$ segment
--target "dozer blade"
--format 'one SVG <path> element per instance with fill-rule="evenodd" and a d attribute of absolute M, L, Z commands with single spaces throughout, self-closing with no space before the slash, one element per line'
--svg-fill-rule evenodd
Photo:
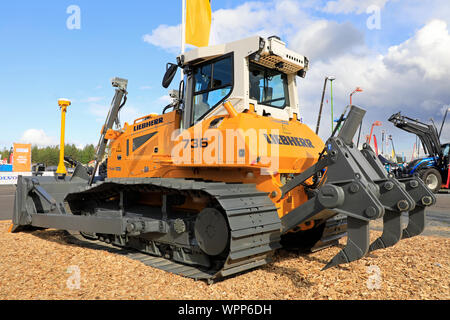
<path fill-rule="evenodd" d="M 382 235 L 373 242 L 370 246 L 370 252 L 375 250 L 387 248 L 392 246 L 399 242 L 402 236 L 401 215 L 397 212 L 386 210 L 383 219 L 383 231 Z"/>
<path fill-rule="evenodd" d="M 339 252 L 322 270 L 323 271 L 330 268 L 338 265 L 352 262 L 357 260 L 363 257 L 367 254 L 369 247 L 369 221 L 362 220 L 350 217 L 348 217 L 348 227 L 347 225 L 348 238 L 346 247 Z"/>
<path fill-rule="evenodd" d="M 42 217 L 47 214 L 56 214 L 62 216 L 67 216 L 64 206 L 64 199 L 66 195 L 72 192 L 77 191 L 87 185 L 86 175 L 82 175 L 86 169 L 81 167 L 70 177 L 65 177 L 63 180 L 56 177 L 25 177 L 19 176 L 16 189 L 13 216 L 13 226 L 10 231 L 14 233 L 27 230 L 31 230 L 42 227 L 35 224 L 32 216 L 39 217 L 35 214 L 42 214 Z"/>

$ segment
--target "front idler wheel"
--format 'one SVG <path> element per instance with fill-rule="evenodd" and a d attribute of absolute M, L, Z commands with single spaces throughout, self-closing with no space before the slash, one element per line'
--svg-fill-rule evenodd
<path fill-rule="evenodd" d="M 197 242 L 202 251 L 211 256 L 216 256 L 221 254 L 228 246 L 230 234 L 229 233 L 229 228 L 226 220 L 222 213 L 216 209 L 212 208 L 206 208 L 199 213 L 195 222 L 194 231 Z"/>

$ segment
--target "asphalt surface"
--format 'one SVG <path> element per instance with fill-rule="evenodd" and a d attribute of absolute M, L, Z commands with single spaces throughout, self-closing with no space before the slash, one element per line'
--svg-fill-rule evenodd
<path fill-rule="evenodd" d="M 442 193 L 437 195 L 437 204 L 427 210 L 427 228 L 424 234 L 427 235 L 433 235 L 450 237 L 450 193 Z M 14 200 L 15 186 L 0 186 L 0 220 L 11 220 L 14 204 Z"/>
<path fill-rule="evenodd" d="M 429 220 L 432 220 L 446 223 L 450 228 L 450 193 L 445 194 L 443 193 L 441 194 L 437 194 L 437 201 L 436 205 L 432 207 L 427 210 L 427 216 Z"/>

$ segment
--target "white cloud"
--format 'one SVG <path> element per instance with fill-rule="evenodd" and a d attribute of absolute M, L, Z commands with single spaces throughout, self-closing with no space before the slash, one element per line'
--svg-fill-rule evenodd
<path fill-rule="evenodd" d="M 23 134 L 21 140 L 20 138 L 20 142 L 25 143 L 29 143 L 40 147 L 56 145 L 58 144 L 58 140 L 54 137 L 50 136 L 47 135 L 44 130 L 40 129 L 27 129 Z"/>
<path fill-rule="evenodd" d="M 326 13 L 345 14 L 354 13 L 358 14 L 365 13 L 367 9 L 371 6 L 377 6 L 382 9 L 389 0 L 337 0 L 335 1 L 328 1 L 323 9 Z"/>
<path fill-rule="evenodd" d="M 167 50 L 173 52 L 179 51 L 181 40 L 181 24 L 176 26 L 161 25 L 154 29 L 151 34 L 147 34 L 143 36 L 143 40 L 148 43 Z"/>
<path fill-rule="evenodd" d="M 152 86 L 143 86 L 139 87 L 139 90 L 148 90 L 152 89 Z"/>
<path fill-rule="evenodd" d="M 216 44 L 229 42 L 244 38 L 256 33 L 264 34 L 267 23 L 270 19 L 270 13 L 274 9 L 269 3 L 267 7 L 257 2 L 248 2 L 233 9 L 222 9 L 218 10 L 213 13 L 214 27 L 212 31 L 216 40 Z M 247 17 L 251 17 L 251 23 L 245 18 Z M 273 26 L 276 26 L 276 21 L 273 21 Z"/>
<path fill-rule="evenodd" d="M 450 37 L 448 31 L 448 27 L 446 22 L 441 20 L 433 20 L 421 29 L 410 39 L 399 45 L 391 47 L 385 59 L 385 64 L 400 73 L 408 72 L 413 69 L 419 74 L 430 80 L 442 80 L 447 79 L 450 72 L 450 60 L 449 56 L 450 50 Z"/>
<path fill-rule="evenodd" d="M 297 33 L 290 42 L 290 47 L 305 55 L 311 60 L 324 60 L 332 57 L 334 58 L 343 54 L 351 52 L 355 50 L 362 50 L 365 46 L 363 33 L 354 27 L 351 23 L 347 22 L 340 24 L 334 21 L 320 20 L 309 25 Z"/>
<path fill-rule="evenodd" d="M 157 101 L 159 104 L 163 104 L 165 105 L 170 104 L 173 100 L 169 95 L 165 95 L 160 97 L 159 97 Z"/>
<path fill-rule="evenodd" d="M 391 47 L 385 56 L 376 53 L 363 55 L 351 54 L 344 54 L 330 61 L 322 60 L 316 61 L 312 60 L 311 67 L 306 79 L 299 81 L 299 89 L 303 116 L 309 125 L 315 127 L 317 119 L 317 114 L 324 78 L 328 75 L 334 75 L 337 79 L 333 82 L 335 119 L 349 101 L 349 95 L 356 86 L 361 86 L 365 91 L 354 96 L 353 102 L 367 110 L 363 132 L 367 131 L 373 121 L 378 120 L 382 121 L 385 128 L 398 138 L 399 149 L 414 141 L 414 136 L 392 126 L 387 120 L 391 114 L 401 111 L 405 115 L 428 122 L 431 117 L 438 125 L 442 118 L 442 106 L 450 103 L 450 94 L 446 81 L 450 76 L 449 58 L 448 57 L 450 38 L 447 25 L 442 21 L 432 21 L 419 30 L 408 40 L 396 46 Z M 330 105 L 324 108 L 320 134 L 323 139 L 330 135 Z M 443 140 L 450 138 L 450 134 L 443 130 Z"/>
<path fill-rule="evenodd" d="M 292 0 L 284 0 L 261 3 L 257 2 L 248 2 L 231 9 L 220 9 L 212 13 L 213 19 L 211 31 L 211 45 L 236 41 L 254 35 L 259 35 L 265 37 L 277 35 L 290 44 L 290 47 L 316 60 L 332 56 L 336 57 L 344 52 L 349 52 L 364 46 L 364 34 L 348 22 L 340 23 L 314 18 L 305 11 L 305 7 L 310 7 L 310 4 Z M 143 36 L 144 41 L 159 47 L 172 53 L 179 53 L 180 43 L 181 26 L 160 25 L 149 34 Z M 243 17 L 252 17 L 250 23 Z"/>
<path fill-rule="evenodd" d="M 233 9 L 222 9 L 218 10 L 213 13 L 213 25 L 212 32 L 217 43 L 224 43 L 234 41 L 254 35 L 259 35 L 265 37 L 277 35 L 288 41 L 301 30 L 313 22 L 314 20 L 304 9 L 307 4 L 302 2 L 290 0 L 267 2 L 247 2 Z M 248 17 L 251 17 L 251 23 L 249 23 Z"/>
<path fill-rule="evenodd" d="M 256 34 L 267 37 L 267 36 L 276 35 L 282 36 L 296 33 L 302 26 L 306 26 L 311 21 L 309 15 L 303 11 L 303 3 L 292 0 L 283 0 L 268 2 L 247 2 L 232 9 L 220 9 L 212 13 L 213 20 L 211 34 L 212 44 L 217 44 L 235 41 Z M 161 48 L 171 53 L 180 53 L 181 31 L 181 25 L 174 26 L 160 25 L 149 34 L 143 35 L 143 41 Z M 251 23 L 249 23 L 248 17 L 251 17 Z"/>

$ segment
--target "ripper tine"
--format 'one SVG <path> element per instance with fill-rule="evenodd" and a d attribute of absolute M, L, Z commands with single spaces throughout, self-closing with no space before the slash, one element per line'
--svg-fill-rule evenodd
<path fill-rule="evenodd" d="M 390 210 L 386 210 L 383 219 L 383 231 L 382 235 L 373 242 L 370 246 L 370 252 L 380 249 L 390 247 L 394 245 L 400 241 L 402 237 L 401 214 Z"/>
<path fill-rule="evenodd" d="M 402 236 L 401 214 L 408 211 L 415 210 L 417 204 L 417 200 L 413 196 L 406 186 L 392 176 L 388 174 L 369 145 L 365 144 L 361 152 L 365 158 L 378 175 L 378 179 L 376 181 L 380 191 L 380 195 L 379 199 L 385 209 L 385 214 L 383 218 L 383 234 L 371 244 L 370 251 L 372 251 L 393 246 L 401 240 Z"/>
<path fill-rule="evenodd" d="M 409 222 L 407 228 L 403 229 L 402 239 L 410 238 L 416 236 L 420 234 L 424 231 L 425 227 L 426 216 L 425 213 L 425 207 L 417 207 L 417 208 L 409 213 Z"/>
<path fill-rule="evenodd" d="M 413 177 L 399 180 L 404 184 L 406 189 L 416 203 L 416 207 L 409 212 L 409 220 L 407 228 L 403 229 L 402 239 L 410 238 L 418 235 L 422 233 L 425 227 L 426 215 L 425 211 L 426 207 L 436 204 L 436 198 L 434 194 L 429 190 L 421 179 L 417 177 Z"/>
<path fill-rule="evenodd" d="M 348 263 L 359 259 L 363 257 L 367 254 L 369 247 L 370 240 L 369 239 L 369 221 L 367 221 L 351 217 L 348 217 L 347 220 L 348 225 L 347 229 L 348 235 L 347 243 L 346 247 L 339 252 L 322 270 L 323 271 L 338 265 Z"/>
<path fill-rule="evenodd" d="M 371 244 L 370 251 L 372 251 L 393 246 L 401 240 L 402 236 L 401 213 L 410 210 L 414 210 L 416 206 L 414 199 L 410 196 L 401 183 L 394 179 L 390 179 L 379 184 L 380 188 L 380 201 L 385 207 L 385 214 L 383 218 L 383 234 Z"/>

